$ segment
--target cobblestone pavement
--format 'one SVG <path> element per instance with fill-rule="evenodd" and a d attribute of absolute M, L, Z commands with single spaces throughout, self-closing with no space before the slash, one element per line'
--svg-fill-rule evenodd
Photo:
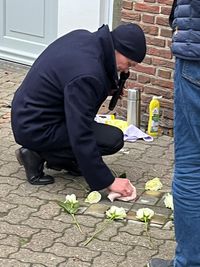
<path fill-rule="evenodd" d="M 10 125 L 10 107 L 13 94 L 23 79 L 28 70 L 28 67 L 0 60 L 0 182 L 1 186 L 0 195 L 0 266 L 8 267 L 12 266 L 19 267 L 58 267 L 87 267 L 91 266 L 98 267 L 104 266 L 111 267 L 143 267 L 149 258 L 156 256 L 164 258 L 172 258 L 175 246 L 173 224 L 170 218 L 172 211 L 164 206 L 163 198 L 165 194 L 171 190 L 171 181 L 173 166 L 173 138 L 162 136 L 149 143 L 142 141 L 126 144 L 123 150 L 112 156 L 108 156 L 104 158 L 111 169 L 118 173 L 126 171 L 127 175 L 136 187 L 138 196 L 136 201 L 127 203 L 119 201 L 112 203 L 107 199 L 105 192 L 103 192 L 103 198 L 98 204 L 86 205 L 84 201 L 87 191 L 87 187 L 83 177 L 74 178 L 65 172 L 47 171 L 56 177 L 56 184 L 45 186 L 32 186 L 26 180 L 24 170 L 17 162 L 14 153 L 17 146 L 14 141 Z M 105 211 L 113 204 L 120 207 L 124 207 L 128 213 L 127 219 L 123 221 L 116 221 L 111 224 L 90 243 L 86 246 L 83 245 L 84 241 L 96 230 L 102 226 Z M 85 233 L 79 233 L 70 215 L 63 212 L 57 204 L 57 200 L 64 200 L 66 195 L 72 193 L 76 194 L 81 203 L 81 208 L 76 217 Z M 149 207 L 154 210 L 156 214 L 152 220 L 149 231 L 152 243 L 146 234 L 144 224 L 135 219 L 135 210 L 144 207 Z M 144 190 L 145 181 L 159 176 L 164 186 L 159 192 L 150 193 Z"/>

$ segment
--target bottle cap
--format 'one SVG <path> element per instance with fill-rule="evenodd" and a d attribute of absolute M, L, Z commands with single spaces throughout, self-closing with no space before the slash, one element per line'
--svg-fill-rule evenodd
<path fill-rule="evenodd" d="M 161 99 L 163 97 L 161 96 L 153 96 L 152 99 Z"/>
<path fill-rule="evenodd" d="M 133 100 L 134 101 L 135 100 L 139 100 L 140 98 L 140 90 L 138 89 L 129 89 L 128 92 L 128 100 Z"/>

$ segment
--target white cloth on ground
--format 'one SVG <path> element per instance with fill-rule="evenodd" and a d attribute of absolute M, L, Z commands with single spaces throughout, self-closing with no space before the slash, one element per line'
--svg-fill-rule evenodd
<path fill-rule="evenodd" d="M 143 139 L 143 140 L 148 142 L 153 141 L 153 137 L 145 133 L 135 126 L 131 124 L 125 131 L 124 134 L 124 141 L 133 142 L 134 142 L 138 139 Z"/>

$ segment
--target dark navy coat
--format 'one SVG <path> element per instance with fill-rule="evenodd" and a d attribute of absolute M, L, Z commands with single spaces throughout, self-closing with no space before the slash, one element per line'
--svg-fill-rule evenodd
<path fill-rule="evenodd" d="M 91 125 L 99 108 L 108 95 L 110 90 L 116 88 L 118 78 L 116 69 L 115 54 L 112 39 L 108 26 L 103 26 L 96 32 L 92 33 L 85 30 L 77 30 L 63 36 L 48 46 L 46 50 L 40 55 L 33 65 L 19 88 L 16 92 L 12 104 L 12 126 L 14 135 L 17 143 L 27 148 L 37 151 L 45 151 L 61 149 L 65 146 L 71 146 L 80 168 L 90 187 L 97 190 L 105 188 L 111 184 L 114 180 L 113 175 L 103 161 L 97 146 Z"/>

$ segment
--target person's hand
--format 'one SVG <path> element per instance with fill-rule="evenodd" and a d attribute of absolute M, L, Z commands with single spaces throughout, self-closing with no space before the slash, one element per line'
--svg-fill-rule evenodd
<path fill-rule="evenodd" d="M 115 192 L 121 194 L 121 196 L 130 196 L 133 192 L 133 188 L 129 180 L 130 179 L 122 178 L 115 178 L 114 182 L 107 188 L 110 191 Z"/>

